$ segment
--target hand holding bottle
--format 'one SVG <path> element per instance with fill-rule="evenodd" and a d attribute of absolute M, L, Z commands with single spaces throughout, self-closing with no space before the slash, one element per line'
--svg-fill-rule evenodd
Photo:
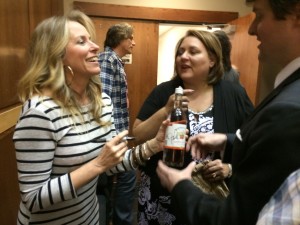
<path fill-rule="evenodd" d="M 188 95 L 194 91 L 195 90 L 189 89 L 183 89 L 182 103 L 182 110 L 185 111 L 188 109 L 188 104 L 189 102 Z M 165 106 L 166 111 L 168 115 L 170 114 L 173 109 L 175 100 L 175 93 L 171 95 L 168 100 L 167 104 Z"/>

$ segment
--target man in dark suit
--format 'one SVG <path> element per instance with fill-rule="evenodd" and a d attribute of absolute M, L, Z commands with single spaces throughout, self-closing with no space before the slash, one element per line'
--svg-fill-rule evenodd
<path fill-rule="evenodd" d="M 259 61 L 266 63 L 271 63 L 280 67 L 281 71 L 276 77 L 273 91 L 266 97 L 244 124 L 237 132 L 233 145 L 233 173 L 230 185 L 230 194 L 226 200 L 220 200 L 202 193 L 190 180 L 192 171 L 195 163 L 191 163 L 186 169 L 180 171 L 169 167 L 160 162 L 157 168 L 157 172 L 162 184 L 171 192 L 173 205 L 185 224 L 225 224 L 236 225 L 255 224 L 260 211 L 274 193 L 280 186 L 288 175 L 300 167 L 300 0 L 254 0 L 253 12 L 257 14 L 249 29 L 249 34 L 257 36 L 259 43 Z M 188 140 L 187 147 L 195 158 L 200 158 L 206 155 L 209 150 L 222 151 L 228 148 L 232 140 L 224 134 L 200 134 Z"/>

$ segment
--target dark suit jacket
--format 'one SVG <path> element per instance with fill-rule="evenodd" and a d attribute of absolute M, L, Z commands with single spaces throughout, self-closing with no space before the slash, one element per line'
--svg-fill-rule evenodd
<path fill-rule="evenodd" d="M 240 129 L 240 139 L 236 138 L 233 144 L 233 174 L 230 187 L 231 192 L 226 200 L 218 200 L 204 194 L 191 184 L 191 182 L 186 180 L 179 182 L 174 188 L 172 192 L 172 200 L 177 212 L 187 224 L 213 224 L 240 225 L 255 224 L 257 220 L 259 212 L 288 175 L 300 167 L 300 68 L 274 89 L 270 94 L 255 110 Z"/>

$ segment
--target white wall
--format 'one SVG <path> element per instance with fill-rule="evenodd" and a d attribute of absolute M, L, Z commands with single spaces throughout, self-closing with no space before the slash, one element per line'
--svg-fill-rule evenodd
<path fill-rule="evenodd" d="M 128 1 L 120 0 L 79 0 L 82 2 L 92 2 L 110 4 L 137 6 L 151 7 L 166 8 L 185 9 L 198 10 L 221 11 L 239 12 L 239 16 L 244 16 L 252 11 L 252 3 L 246 3 L 246 0 L 153 0 L 149 1 L 143 0 L 126 0 Z M 64 0 L 64 6 L 65 10 L 70 9 L 74 0 Z"/>

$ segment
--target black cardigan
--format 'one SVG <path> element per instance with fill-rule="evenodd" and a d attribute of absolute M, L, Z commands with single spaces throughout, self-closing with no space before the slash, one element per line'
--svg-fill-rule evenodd
<path fill-rule="evenodd" d="M 253 106 L 244 88 L 240 85 L 225 80 L 221 80 L 213 86 L 213 102 L 214 106 L 213 111 L 213 116 L 214 120 L 213 127 L 215 133 L 235 133 L 248 116 L 253 110 Z M 165 106 L 169 98 L 174 92 L 176 87 L 181 86 L 184 88 L 182 81 L 177 79 L 162 83 L 154 88 L 145 101 L 137 117 L 139 119 L 143 121 L 150 117 L 161 108 Z M 146 172 L 150 176 L 156 176 L 155 170 L 159 159 L 162 159 L 162 152 L 152 157 L 147 163 L 145 167 L 140 167 L 140 169 Z M 231 162 L 231 151 L 226 150 L 223 159 L 224 162 Z M 190 154 L 186 152 L 185 161 L 186 166 L 191 160 Z"/>

